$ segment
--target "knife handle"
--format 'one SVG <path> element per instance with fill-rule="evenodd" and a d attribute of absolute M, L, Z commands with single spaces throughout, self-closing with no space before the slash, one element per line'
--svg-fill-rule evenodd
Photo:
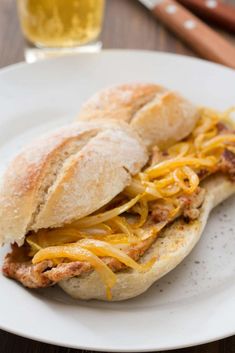
<path fill-rule="evenodd" d="M 220 26 L 220 27 L 233 33 L 235 33 L 235 6 L 229 4 L 223 3 L 217 0 L 179 0 L 177 1 L 193 12 L 204 20 L 208 20 Z"/>
<path fill-rule="evenodd" d="M 175 33 L 199 54 L 206 59 L 234 68 L 235 68 L 235 47 L 214 31 L 195 16 L 174 0 L 164 0 L 152 9 L 154 16 L 166 25 L 165 26 Z"/>

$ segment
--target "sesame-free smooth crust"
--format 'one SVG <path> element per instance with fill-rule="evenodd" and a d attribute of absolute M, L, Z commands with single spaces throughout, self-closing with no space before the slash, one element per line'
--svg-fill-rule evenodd
<path fill-rule="evenodd" d="M 139 172 L 146 162 L 148 157 L 144 146 L 137 135 L 124 123 L 103 121 L 105 122 L 79 122 L 64 127 L 39 139 L 28 146 L 10 163 L 4 175 L 0 189 L 0 245 L 9 242 L 16 242 L 21 245 L 28 231 L 42 228 L 57 227 L 90 214 L 107 203 L 127 186 L 131 180 L 131 176 Z"/>
<path fill-rule="evenodd" d="M 127 122 L 139 135 L 147 147 L 150 148 L 155 145 L 161 148 L 165 148 L 187 136 L 193 129 L 198 119 L 199 115 L 196 107 L 184 97 L 177 93 L 158 85 L 146 83 L 141 83 L 137 84 L 126 84 L 109 88 L 97 93 L 84 104 L 76 120 L 91 121 L 96 121 L 100 119 L 119 120 Z"/>

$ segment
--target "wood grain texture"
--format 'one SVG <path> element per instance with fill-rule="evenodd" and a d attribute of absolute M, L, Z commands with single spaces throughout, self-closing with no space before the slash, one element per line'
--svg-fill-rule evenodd
<path fill-rule="evenodd" d="M 217 25 L 221 26 L 221 28 L 226 29 L 231 33 L 235 33 L 235 7 L 220 1 L 214 1 L 214 7 L 207 6 L 211 3 L 205 0 L 178 0 L 180 3 L 191 11 L 192 11 L 201 18 Z"/>
<path fill-rule="evenodd" d="M 229 67 L 235 69 L 235 46 L 228 41 L 224 39 L 224 37 L 213 30 L 206 24 L 193 14 L 174 0 L 164 0 L 153 9 L 153 14 L 170 29 L 175 33 L 186 43 L 205 59 L 210 60 Z M 173 9 L 175 12 L 169 12 L 168 9 Z M 188 24 L 191 27 L 187 27 Z"/>
<path fill-rule="evenodd" d="M 107 0 L 106 15 L 102 37 L 104 48 L 124 48 L 135 49 L 158 50 L 195 56 L 192 50 L 187 47 L 172 34 L 165 29 L 160 23 L 157 23 L 153 16 L 136 0 Z M 24 40 L 21 34 L 17 17 L 15 0 L 0 0 L 0 67 L 12 64 L 23 60 L 24 44 Z M 58 347 L 36 342 L 13 335 L 0 330 L 0 352 L 9 353 L 70 353 L 83 352 L 76 350 Z M 235 336 L 226 339 L 201 346 L 172 351 L 171 353 L 235 353 Z M 235 45 L 235 37 L 221 32 L 226 37 Z M 235 5 L 235 0 L 228 1 Z M 13 310 L 13 304 L 9 303 Z"/>

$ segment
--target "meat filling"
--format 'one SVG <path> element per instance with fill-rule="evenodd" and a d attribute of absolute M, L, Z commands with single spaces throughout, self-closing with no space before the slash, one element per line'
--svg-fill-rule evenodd
<path fill-rule="evenodd" d="M 53 284 L 50 279 L 45 276 L 44 273 L 47 269 L 52 267 L 53 265 L 52 261 L 44 261 L 36 265 L 33 265 L 30 258 L 27 255 L 25 246 L 19 248 L 15 243 L 12 247 L 12 252 L 8 254 L 5 258 L 2 270 L 4 275 L 8 277 L 13 278 L 21 282 L 25 287 L 34 288 L 47 287 Z"/>
<path fill-rule="evenodd" d="M 12 245 L 12 252 L 6 256 L 3 267 L 3 272 L 5 276 L 16 279 L 26 287 L 33 288 L 41 288 L 50 286 L 62 280 L 88 273 L 88 272 L 92 271 L 92 266 L 87 262 L 82 262 L 78 261 L 74 262 L 66 262 L 59 264 L 55 267 L 53 267 L 53 261 L 44 261 L 38 264 L 33 265 L 30 259 L 27 255 L 27 250 L 25 246 L 19 248 L 17 245 Z M 125 252 L 137 262 L 147 249 L 151 246 L 155 239 L 149 238 L 134 245 Z M 124 269 L 127 267 L 119 261 L 113 258 L 106 257 L 102 260 L 109 266 L 112 271 L 116 272 Z"/>
<path fill-rule="evenodd" d="M 181 216 L 188 220 L 193 220 L 198 218 L 200 213 L 199 209 L 202 204 L 204 200 L 205 194 L 205 190 L 199 187 L 198 187 L 194 193 L 190 195 L 184 195 L 179 197 L 178 199 L 180 207 L 180 208 L 179 212 L 175 215 L 175 218 Z M 153 203 L 151 213 L 150 211 L 150 216 L 153 222 L 157 223 L 166 221 L 169 219 L 171 210 L 165 206 L 160 204 L 160 206 L 158 202 L 154 202 L 156 203 Z"/>
<path fill-rule="evenodd" d="M 235 181 L 235 154 L 229 150 L 227 149 L 226 148 L 221 157 L 221 160 L 219 166 L 219 170 L 223 173 L 224 173 L 228 174 L 231 180 L 231 181 Z"/>
<path fill-rule="evenodd" d="M 31 288 L 40 288 L 50 286 L 62 280 L 88 273 L 88 272 L 92 271 L 92 267 L 89 263 L 77 261 L 75 262 L 64 262 L 54 266 L 52 261 L 44 261 L 38 264 L 33 265 L 30 258 L 27 255 L 27 246 L 19 247 L 16 245 L 12 245 L 12 252 L 6 256 L 3 267 L 3 273 L 8 277 L 13 278 L 21 282 L 25 286 Z M 204 200 L 205 190 L 199 187 L 193 195 L 181 196 L 179 200 L 181 205 L 181 214 L 184 218 L 192 220 L 198 218 L 199 214 L 199 208 Z M 137 261 L 154 242 L 155 238 L 150 238 L 131 246 L 126 252 L 131 258 Z M 168 220 L 169 211 L 163 207 L 153 208 L 150 219 L 154 223 Z M 107 257 L 102 260 L 115 272 L 125 269 L 127 267 L 116 259 Z"/>
<path fill-rule="evenodd" d="M 92 267 L 89 263 L 77 261 L 75 262 L 63 262 L 55 266 L 52 261 L 44 261 L 35 265 L 32 264 L 31 259 L 27 254 L 28 249 L 26 245 L 19 247 L 13 244 L 11 253 L 6 256 L 3 267 L 3 273 L 8 277 L 13 278 L 21 282 L 25 287 L 33 288 L 48 287 L 64 279 L 82 275 L 92 271 Z M 194 193 L 190 195 L 183 195 L 178 198 L 180 208 L 178 213 L 175 217 L 183 216 L 186 221 L 194 220 L 198 218 L 200 213 L 200 208 L 204 200 L 205 194 L 205 189 L 198 187 Z M 235 154 L 226 148 L 221 157 L 217 170 L 228 175 L 231 180 L 235 182 Z M 149 222 L 156 223 L 169 220 L 169 214 L 170 210 L 162 204 L 161 206 L 158 202 L 153 202 L 150 208 L 149 217 Z M 152 237 L 131 246 L 125 251 L 129 256 L 136 261 L 147 251 L 156 239 Z M 126 266 L 114 258 L 106 257 L 102 259 L 110 268 L 114 272 L 122 270 L 126 268 Z M 156 148 L 153 153 L 151 162 L 158 162 L 162 160 L 163 154 Z M 228 129 L 225 125 L 221 124 L 218 127 L 218 133 L 227 133 Z M 207 175 L 207 171 L 203 170 L 198 173 L 200 179 L 204 179 Z"/>

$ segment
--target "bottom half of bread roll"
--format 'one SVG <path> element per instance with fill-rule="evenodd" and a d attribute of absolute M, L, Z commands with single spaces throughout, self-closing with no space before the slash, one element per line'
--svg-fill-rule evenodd
<path fill-rule="evenodd" d="M 235 192 L 235 185 L 220 175 L 206 181 L 204 185 L 206 192 L 203 203 L 200 208 L 200 214 L 198 218 L 187 223 L 183 218 L 180 218 L 165 229 L 156 239 L 150 247 L 141 258 L 140 263 L 150 263 L 152 258 L 156 259 L 152 267 L 146 271 L 142 272 L 132 269 L 116 272 L 117 281 L 112 290 L 112 300 L 117 301 L 124 300 L 135 297 L 145 292 L 155 282 L 173 269 L 184 260 L 198 242 L 202 234 L 211 210 L 221 202 L 225 200 Z M 78 299 L 92 299 L 107 300 L 106 292 L 103 284 L 100 280 L 99 275 L 94 271 L 83 276 L 69 278 L 59 282 L 60 287 L 72 297 Z"/>

